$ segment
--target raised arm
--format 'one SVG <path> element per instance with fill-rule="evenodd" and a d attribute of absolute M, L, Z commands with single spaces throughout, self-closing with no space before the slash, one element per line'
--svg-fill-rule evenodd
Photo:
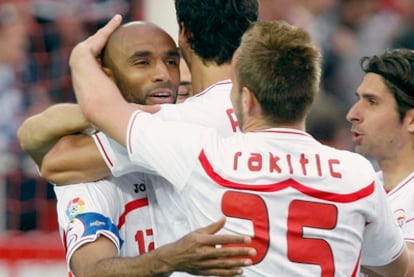
<path fill-rule="evenodd" d="M 230 235 L 213 235 L 224 226 L 224 218 L 206 227 L 201 228 L 185 236 L 176 242 L 165 245 L 143 255 L 129 258 L 117 257 L 117 250 L 111 241 L 104 237 L 100 237 L 97 241 L 85 245 L 80 248 L 73 254 L 71 262 L 71 267 L 76 276 L 163 276 L 174 271 L 180 271 L 198 275 L 232 276 L 242 274 L 242 268 L 240 267 L 251 265 L 250 257 L 256 254 L 254 248 L 244 247 L 217 248 L 218 245 L 233 243 L 249 243 L 250 239 L 247 237 Z"/>
<path fill-rule="evenodd" d="M 26 119 L 19 128 L 17 133 L 20 144 L 23 150 L 29 154 L 39 167 L 43 178 L 53 183 L 60 184 L 69 184 L 73 183 L 97 180 L 109 175 L 110 171 L 103 160 L 93 140 L 90 136 L 83 134 L 86 130 L 91 129 L 91 125 L 87 122 L 80 109 L 79 105 L 71 103 L 54 104 L 41 113 L 37 114 Z"/>

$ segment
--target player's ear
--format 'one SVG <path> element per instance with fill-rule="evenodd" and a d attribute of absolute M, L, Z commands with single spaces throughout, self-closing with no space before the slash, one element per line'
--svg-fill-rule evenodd
<path fill-rule="evenodd" d="M 184 24 L 184 22 L 180 22 L 179 34 L 181 41 L 189 42 L 188 41 L 188 40 L 191 36 L 192 38 L 192 33 L 187 30 Z"/>
<path fill-rule="evenodd" d="M 111 69 L 107 67 L 102 67 L 103 72 L 112 80 L 114 80 L 114 78 L 113 73 Z"/>
<path fill-rule="evenodd" d="M 250 113 L 258 108 L 258 102 L 254 94 L 250 88 L 244 86 L 241 93 L 243 109 L 247 112 Z"/>
<path fill-rule="evenodd" d="M 407 110 L 405 117 L 404 118 L 404 123 L 407 124 L 407 129 L 409 133 L 414 134 L 414 108 Z"/>

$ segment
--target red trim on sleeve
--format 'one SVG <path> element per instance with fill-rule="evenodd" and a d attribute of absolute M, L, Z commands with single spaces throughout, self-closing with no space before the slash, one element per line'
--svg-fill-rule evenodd
<path fill-rule="evenodd" d="M 102 150 L 102 151 L 104 154 L 105 159 L 107 160 L 111 167 L 113 167 L 113 163 L 104 147 L 103 148 L 103 144 L 99 136 L 97 135 L 95 135 L 95 137 L 97 140 L 99 144 L 99 146 Z"/>
<path fill-rule="evenodd" d="M 139 114 L 143 111 L 137 110 L 139 111 L 134 112 L 134 114 L 133 114 L 127 131 L 128 131 L 127 137 L 128 141 L 127 140 L 128 148 L 129 153 L 132 153 L 132 146 L 131 142 L 132 130 L 131 130 L 133 125 L 134 125 L 138 114 Z"/>

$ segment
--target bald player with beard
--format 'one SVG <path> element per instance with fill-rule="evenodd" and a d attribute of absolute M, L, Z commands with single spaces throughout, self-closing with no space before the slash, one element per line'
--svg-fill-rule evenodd
<path fill-rule="evenodd" d="M 175 271 L 182 271 L 196 274 L 233 275 L 241 273 L 240 267 L 250 263 L 249 259 L 224 259 L 233 256 L 252 255 L 251 249 L 242 247 L 226 248 L 215 248 L 215 244 L 238 243 L 251 241 L 246 236 L 212 235 L 224 225 L 224 219 L 189 234 L 177 241 L 155 249 L 152 226 L 147 195 L 147 189 L 151 182 L 165 182 L 164 178 L 141 173 L 130 173 L 117 178 L 113 177 L 94 182 L 74 184 L 67 186 L 55 186 L 55 191 L 58 201 L 58 217 L 61 235 L 67 254 L 68 272 L 77 276 L 156 276 Z M 172 38 L 164 31 L 154 24 L 142 22 L 134 22 L 123 25 L 112 34 L 104 50 L 101 63 L 103 70 L 119 88 L 122 95 L 128 102 L 146 105 L 151 104 L 174 103 L 180 78 L 179 73 L 179 54 Z M 53 147 L 58 140 L 73 147 L 89 145 L 92 151 L 78 151 L 79 159 L 88 159 L 99 143 L 99 137 L 95 135 L 95 143 L 91 143 L 92 137 L 81 133 L 92 128 L 83 117 L 77 104 L 62 103 L 52 106 L 43 112 L 26 120 L 19 129 L 18 136 L 22 146 L 41 167 L 45 154 Z M 48 126 L 48 141 L 34 130 L 39 126 Z"/>

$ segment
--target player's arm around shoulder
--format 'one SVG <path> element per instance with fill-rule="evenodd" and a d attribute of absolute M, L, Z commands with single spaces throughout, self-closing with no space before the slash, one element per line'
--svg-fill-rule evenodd
<path fill-rule="evenodd" d="M 54 184 L 63 185 L 100 180 L 110 175 L 110 171 L 102 157 L 94 141 L 89 135 L 78 134 L 76 135 L 68 135 L 61 138 L 49 151 L 44 157 L 42 165 L 40 169 L 42 177 Z"/>
<path fill-rule="evenodd" d="M 23 150 L 25 150 L 40 167 L 44 156 L 62 136 L 82 131 L 90 127 L 90 125 L 83 116 L 79 106 L 73 103 L 59 103 L 49 107 L 42 112 L 28 117 L 19 127 L 17 133 L 17 137 Z"/>
<path fill-rule="evenodd" d="M 76 276 L 136 276 L 140 277 L 149 276 L 165 276 L 175 271 L 185 272 L 198 275 L 233 276 L 242 274 L 242 267 L 251 265 L 251 257 L 256 254 L 255 250 L 247 246 L 251 239 L 242 236 L 228 235 L 216 235 L 214 234 L 224 226 L 225 220 L 221 219 L 213 224 L 190 233 L 174 243 L 167 244 L 145 254 L 135 257 L 118 257 L 115 245 L 108 239 L 104 237 L 100 237 L 95 242 L 84 245 L 76 250 L 71 259 L 71 267 Z M 216 245 L 237 244 L 241 246 L 223 247 L 216 248 Z"/>
<path fill-rule="evenodd" d="M 118 251 L 113 242 L 104 236 L 100 236 L 98 239 L 93 242 L 86 244 L 82 246 L 73 253 L 70 263 L 70 266 L 72 271 L 76 277 L 91 276 L 121 276 L 116 274 L 114 275 L 105 275 L 110 274 L 111 270 L 108 269 L 108 261 L 118 256 Z M 109 269 L 110 269 L 111 262 L 109 262 Z"/>

